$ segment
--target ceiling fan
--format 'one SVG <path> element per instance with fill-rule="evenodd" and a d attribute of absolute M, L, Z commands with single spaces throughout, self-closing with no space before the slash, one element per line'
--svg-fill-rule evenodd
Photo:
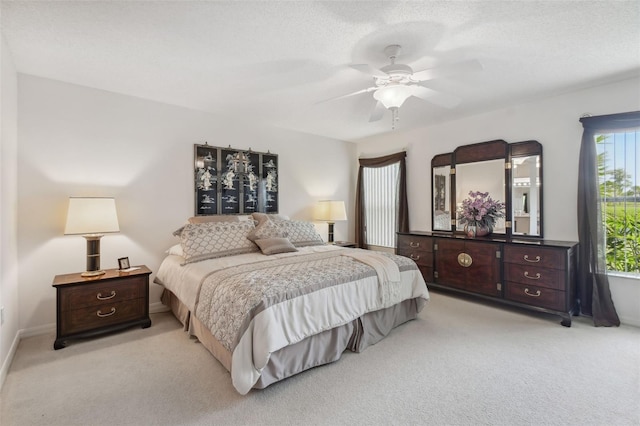
<path fill-rule="evenodd" d="M 392 111 L 392 128 L 395 128 L 395 123 L 398 119 L 398 109 L 409 97 L 413 96 L 442 107 L 452 108 L 459 104 L 460 99 L 453 95 L 443 93 L 424 86 L 422 83 L 430 80 L 463 72 L 481 70 L 483 65 L 477 60 L 468 60 L 431 69 L 414 72 L 412 68 L 405 64 L 396 63 L 396 59 L 401 49 L 401 45 L 389 45 L 384 50 L 385 55 L 389 58 L 390 64 L 378 69 L 366 64 L 351 64 L 350 67 L 373 77 L 375 85 L 371 87 L 331 99 L 335 100 L 365 93 L 373 92 L 373 97 L 377 101 L 370 116 L 370 122 L 381 120 L 386 108 Z"/>

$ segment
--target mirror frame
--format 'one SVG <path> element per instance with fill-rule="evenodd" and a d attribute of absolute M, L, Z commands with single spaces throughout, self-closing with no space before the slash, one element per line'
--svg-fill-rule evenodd
<path fill-rule="evenodd" d="M 449 232 L 457 234 L 464 232 L 456 229 L 457 212 L 456 207 L 456 165 L 493 160 L 504 160 L 505 186 L 504 200 L 505 204 L 505 232 L 496 235 L 509 237 L 543 239 L 544 198 L 543 193 L 543 164 L 542 145 L 534 140 L 511 143 L 501 140 L 486 141 L 457 147 L 452 153 L 439 154 L 433 157 L 431 164 L 431 183 L 432 197 L 431 201 L 432 225 L 432 232 Z M 513 234 L 513 218 L 512 195 L 513 190 L 512 171 L 512 158 L 534 156 L 539 154 L 540 166 L 538 173 L 539 183 L 539 208 L 540 212 L 539 223 L 539 234 L 535 235 L 525 234 Z M 451 226 L 449 230 L 434 230 L 435 220 L 434 168 L 443 166 L 451 166 L 449 187 L 451 192 L 450 202 Z"/>

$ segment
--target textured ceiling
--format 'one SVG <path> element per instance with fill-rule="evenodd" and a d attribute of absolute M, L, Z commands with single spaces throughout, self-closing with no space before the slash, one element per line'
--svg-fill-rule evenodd
<path fill-rule="evenodd" d="M 368 119 L 375 102 L 370 93 L 327 102 L 320 101 L 372 86 L 372 78 L 351 68 L 347 64 L 368 63 L 378 68 L 388 63 L 382 49 L 391 43 L 404 46 L 398 60 L 420 70 L 478 58 L 484 70 L 429 81 L 429 87 L 461 98 L 461 104 L 450 110 L 410 97 L 401 108 L 397 131 L 423 126 L 566 91 L 640 74 L 640 3 L 636 1 L 428 1 L 404 3 L 387 1 L 353 2 L 308 2 L 170 1 L 166 2 L 116 1 L 67 2 L 2 1 L 1 28 L 19 72 L 163 102 L 328 137 L 355 141 L 368 136 L 391 131 L 391 116 L 388 110 L 381 121 L 370 123 Z"/>

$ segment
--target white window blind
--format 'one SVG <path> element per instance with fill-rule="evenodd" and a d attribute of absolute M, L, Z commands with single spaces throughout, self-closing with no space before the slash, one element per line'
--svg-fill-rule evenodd
<path fill-rule="evenodd" d="M 396 241 L 398 187 L 400 163 L 395 163 L 389 166 L 374 168 L 364 167 L 363 172 L 363 184 L 366 232 L 366 244 L 385 247 L 395 247 Z"/>

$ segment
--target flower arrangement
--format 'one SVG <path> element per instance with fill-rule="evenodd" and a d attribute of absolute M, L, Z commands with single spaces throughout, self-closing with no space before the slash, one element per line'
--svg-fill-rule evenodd
<path fill-rule="evenodd" d="M 488 229 L 492 230 L 496 223 L 497 219 L 505 217 L 505 203 L 494 200 L 490 197 L 488 192 L 470 191 L 469 198 L 463 200 L 461 208 L 459 212 L 458 220 L 461 225 L 469 225 Z"/>

